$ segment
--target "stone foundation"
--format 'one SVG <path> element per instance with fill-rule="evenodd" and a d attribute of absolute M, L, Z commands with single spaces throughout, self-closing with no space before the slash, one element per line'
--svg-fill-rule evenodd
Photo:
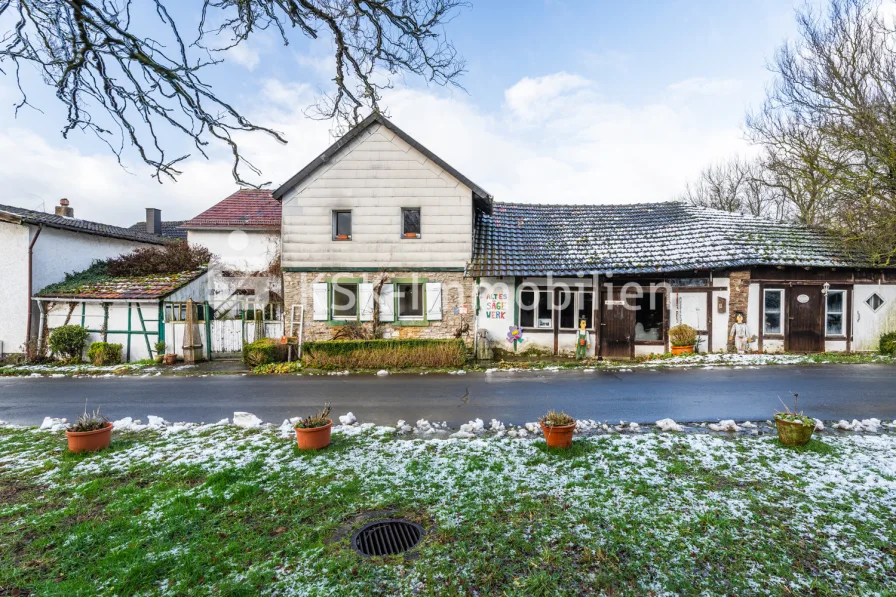
<path fill-rule="evenodd" d="M 448 339 L 460 336 L 468 345 L 472 347 L 475 310 L 474 282 L 472 278 L 465 278 L 462 272 L 405 272 L 398 271 L 385 273 L 386 282 L 398 278 L 416 278 L 430 282 L 442 283 L 442 320 L 429 322 L 425 325 L 403 325 L 398 322 L 356 322 L 352 327 L 363 327 L 378 337 L 408 339 L 417 338 Z M 337 273 L 283 272 L 284 308 L 287 329 L 292 305 L 305 305 L 304 341 L 331 340 L 343 326 L 333 325 L 325 321 L 313 321 L 312 283 L 325 282 L 334 277 L 360 278 L 365 282 L 373 283 L 376 289 L 384 274 L 377 272 L 358 272 L 346 271 Z"/>

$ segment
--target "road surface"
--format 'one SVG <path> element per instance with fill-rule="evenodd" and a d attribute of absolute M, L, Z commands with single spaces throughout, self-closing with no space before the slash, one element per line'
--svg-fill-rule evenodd
<path fill-rule="evenodd" d="M 669 417 L 679 421 L 709 421 L 721 419 L 765 420 L 782 407 L 779 398 L 792 404 L 792 393 L 799 393 L 799 407 L 810 415 L 827 420 L 845 418 L 896 419 L 896 367 L 885 365 L 812 365 L 804 366 L 766 366 L 758 368 L 671 369 L 585 372 L 580 371 L 471 373 L 466 375 L 257 376 L 65 378 L 0 378 L 0 419 L 11 423 L 37 425 L 46 416 L 73 418 L 87 407 L 98 407 L 113 420 L 127 416 L 144 419 L 151 413 L 173 422 L 211 422 L 232 416 L 235 411 L 250 411 L 265 421 L 279 423 L 286 418 L 311 413 L 330 401 L 335 415 L 352 411 L 359 420 L 392 425 L 399 419 L 445 421 L 454 426 L 476 418 L 519 424 L 535 420 L 548 409 L 561 409 L 578 418 L 646 423 Z"/>

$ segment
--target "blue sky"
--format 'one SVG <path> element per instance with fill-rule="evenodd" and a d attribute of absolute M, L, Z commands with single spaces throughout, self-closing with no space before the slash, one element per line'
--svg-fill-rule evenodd
<path fill-rule="evenodd" d="M 758 105 L 770 77 L 764 65 L 778 44 L 794 34 L 795 1 L 585 2 L 554 0 L 503 2 L 475 0 L 472 9 L 462 10 L 446 30 L 469 65 L 462 83 L 467 91 L 427 87 L 414 79 L 399 82 L 384 102 L 394 122 L 502 201 L 581 203 L 660 201 L 672 199 L 704 165 L 751 151 L 743 140 L 742 125 L 745 108 Z M 226 153 L 216 149 L 207 161 L 194 154 L 179 182 L 158 185 L 130 152 L 124 157 L 128 170 L 122 170 L 99 142 L 78 132 L 61 139 L 62 113 L 52 94 L 29 76 L 31 99 L 44 113 L 27 110 L 14 119 L 12 105 L 18 96 L 10 76 L 0 79 L 0 149 L 5 157 L 0 169 L 6 192 L 0 202 L 50 210 L 60 197 L 69 197 L 79 217 L 123 225 L 141 220 L 144 207 L 160 207 L 166 220 L 193 217 L 234 190 Z M 258 181 L 282 182 L 331 143 L 330 124 L 307 120 L 302 113 L 332 76 L 329 40 L 310 42 L 294 32 L 288 47 L 266 32 L 232 53 L 206 77 L 217 90 L 258 122 L 283 132 L 290 142 L 285 147 L 259 134 L 245 139 L 245 153 L 264 173 Z M 198 16 L 186 12 L 177 16 L 188 23 Z"/>

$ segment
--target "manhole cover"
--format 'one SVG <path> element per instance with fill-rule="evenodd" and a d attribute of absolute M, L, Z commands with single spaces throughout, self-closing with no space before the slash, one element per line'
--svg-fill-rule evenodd
<path fill-rule="evenodd" d="M 406 520 L 396 519 L 374 521 L 365 525 L 353 535 L 351 542 L 352 547 L 361 554 L 371 556 L 395 555 L 406 551 L 414 547 L 421 540 L 424 531 L 421 525 Z"/>

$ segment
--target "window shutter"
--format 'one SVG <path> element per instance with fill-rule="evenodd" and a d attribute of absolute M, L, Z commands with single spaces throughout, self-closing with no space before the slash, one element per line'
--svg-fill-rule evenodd
<path fill-rule="evenodd" d="M 442 320 L 442 292 L 441 283 L 426 283 L 425 287 L 425 291 L 427 311 L 426 312 L 427 320 Z"/>
<path fill-rule="evenodd" d="M 358 286 L 358 295 L 360 319 L 362 321 L 372 321 L 373 317 L 373 283 L 360 283 Z"/>
<path fill-rule="evenodd" d="M 379 297 L 379 321 L 389 322 L 394 321 L 394 286 L 388 283 L 384 283 L 381 289 Z"/>
<path fill-rule="evenodd" d="M 313 321 L 325 321 L 329 319 L 329 294 L 328 283 L 313 283 L 312 287 Z"/>

